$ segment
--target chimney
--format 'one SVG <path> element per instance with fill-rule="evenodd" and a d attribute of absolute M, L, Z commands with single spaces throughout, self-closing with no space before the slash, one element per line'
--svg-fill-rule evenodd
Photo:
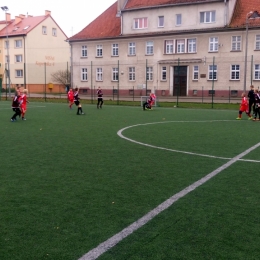
<path fill-rule="evenodd" d="M 21 17 L 17 16 L 15 16 L 15 23 L 13 24 L 17 24 L 23 19 Z"/>
<path fill-rule="evenodd" d="M 10 13 L 6 13 L 6 21 L 11 21 L 11 14 Z"/>
<path fill-rule="evenodd" d="M 45 16 L 50 15 L 51 17 L 51 11 L 45 10 Z"/>
<path fill-rule="evenodd" d="M 123 8 L 124 10 L 125 5 L 127 1 L 128 0 L 117 0 L 117 12 L 120 12 Z"/>
<path fill-rule="evenodd" d="M 22 19 L 26 18 L 25 17 L 25 15 L 21 14 L 19 14 L 19 17 Z"/>

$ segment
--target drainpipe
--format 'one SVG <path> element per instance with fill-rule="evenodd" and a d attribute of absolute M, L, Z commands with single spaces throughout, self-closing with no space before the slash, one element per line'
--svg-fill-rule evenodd
<path fill-rule="evenodd" d="M 227 26 L 227 1 L 225 0 L 224 1 L 225 6 L 224 11 L 224 26 Z"/>

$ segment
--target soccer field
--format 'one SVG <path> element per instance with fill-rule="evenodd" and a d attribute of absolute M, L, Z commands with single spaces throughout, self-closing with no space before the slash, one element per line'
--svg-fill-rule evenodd
<path fill-rule="evenodd" d="M 10 102 L 0 101 L 1 152 L 0 179 L 0 260 L 40 260 L 44 259 L 63 260 L 90 259 L 114 260 L 165 259 L 259 259 L 260 253 L 260 179 L 259 175 L 260 163 L 260 122 L 251 122 L 244 114 L 241 121 L 235 120 L 239 111 L 230 110 L 163 108 L 156 108 L 152 111 L 142 111 L 141 107 L 113 106 L 104 105 L 103 109 L 96 109 L 95 105 L 83 105 L 84 115 L 77 116 L 75 107 L 70 111 L 67 104 L 33 102 L 29 103 L 25 121 L 9 122 L 13 113 L 10 107 Z"/>

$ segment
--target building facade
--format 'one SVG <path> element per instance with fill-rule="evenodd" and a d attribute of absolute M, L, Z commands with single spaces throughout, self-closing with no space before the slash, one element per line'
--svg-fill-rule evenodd
<path fill-rule="evenodd" d="M 260 86 L 260 0 L 249 1 L 245 0 L 151 0 L 118 0 L 109 8 L 79 33 L 68 39 L 71 46 L 72 58 L 72 77 L 74 86 L 93 88 L 100 86 L 104 89 L 112 89 L 117 88 L 121 92 L 126 94 L 133 89 L 143 89 L 155 92 L 159 95 L 176 95 L 185 96 L 208 95 L 214 94 L 221 97 L 238 96 L 251 85 Z"/>
<path fill-rule="evenodd" d="M 6 12 L 6 20 L 0 22 L 0 61 L 1 65 L 0 70 L 0 76 L 2 80 L 3 87 L 8 87 L 8 68 L 9 66 L 10 86 L 12 88 L 19 86 L 29 89 L 30 92 L 41 92 L 48 91 L 57 92 L 60 87 L 53 82 L 52 79 L 51 74 L 61 70 L 65 70 L 69 67 L 68 63 L 70 62 L 70 48 L 66 40 L 68 38 L 52 17 L 50 11 L 45 11 L 45 15 L 41 16 L 20 15 L 12 19 L 10 14 Z"/>

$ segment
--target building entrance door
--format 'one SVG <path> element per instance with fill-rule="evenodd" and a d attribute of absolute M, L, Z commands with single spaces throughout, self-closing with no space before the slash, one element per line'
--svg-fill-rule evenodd
<path fill-rule="evenodd" d="M 174 72 L 173 89 L 173 96 L 186 96 L 187 94 L 187 66 L 175 66 L 174 68 Z"/>

